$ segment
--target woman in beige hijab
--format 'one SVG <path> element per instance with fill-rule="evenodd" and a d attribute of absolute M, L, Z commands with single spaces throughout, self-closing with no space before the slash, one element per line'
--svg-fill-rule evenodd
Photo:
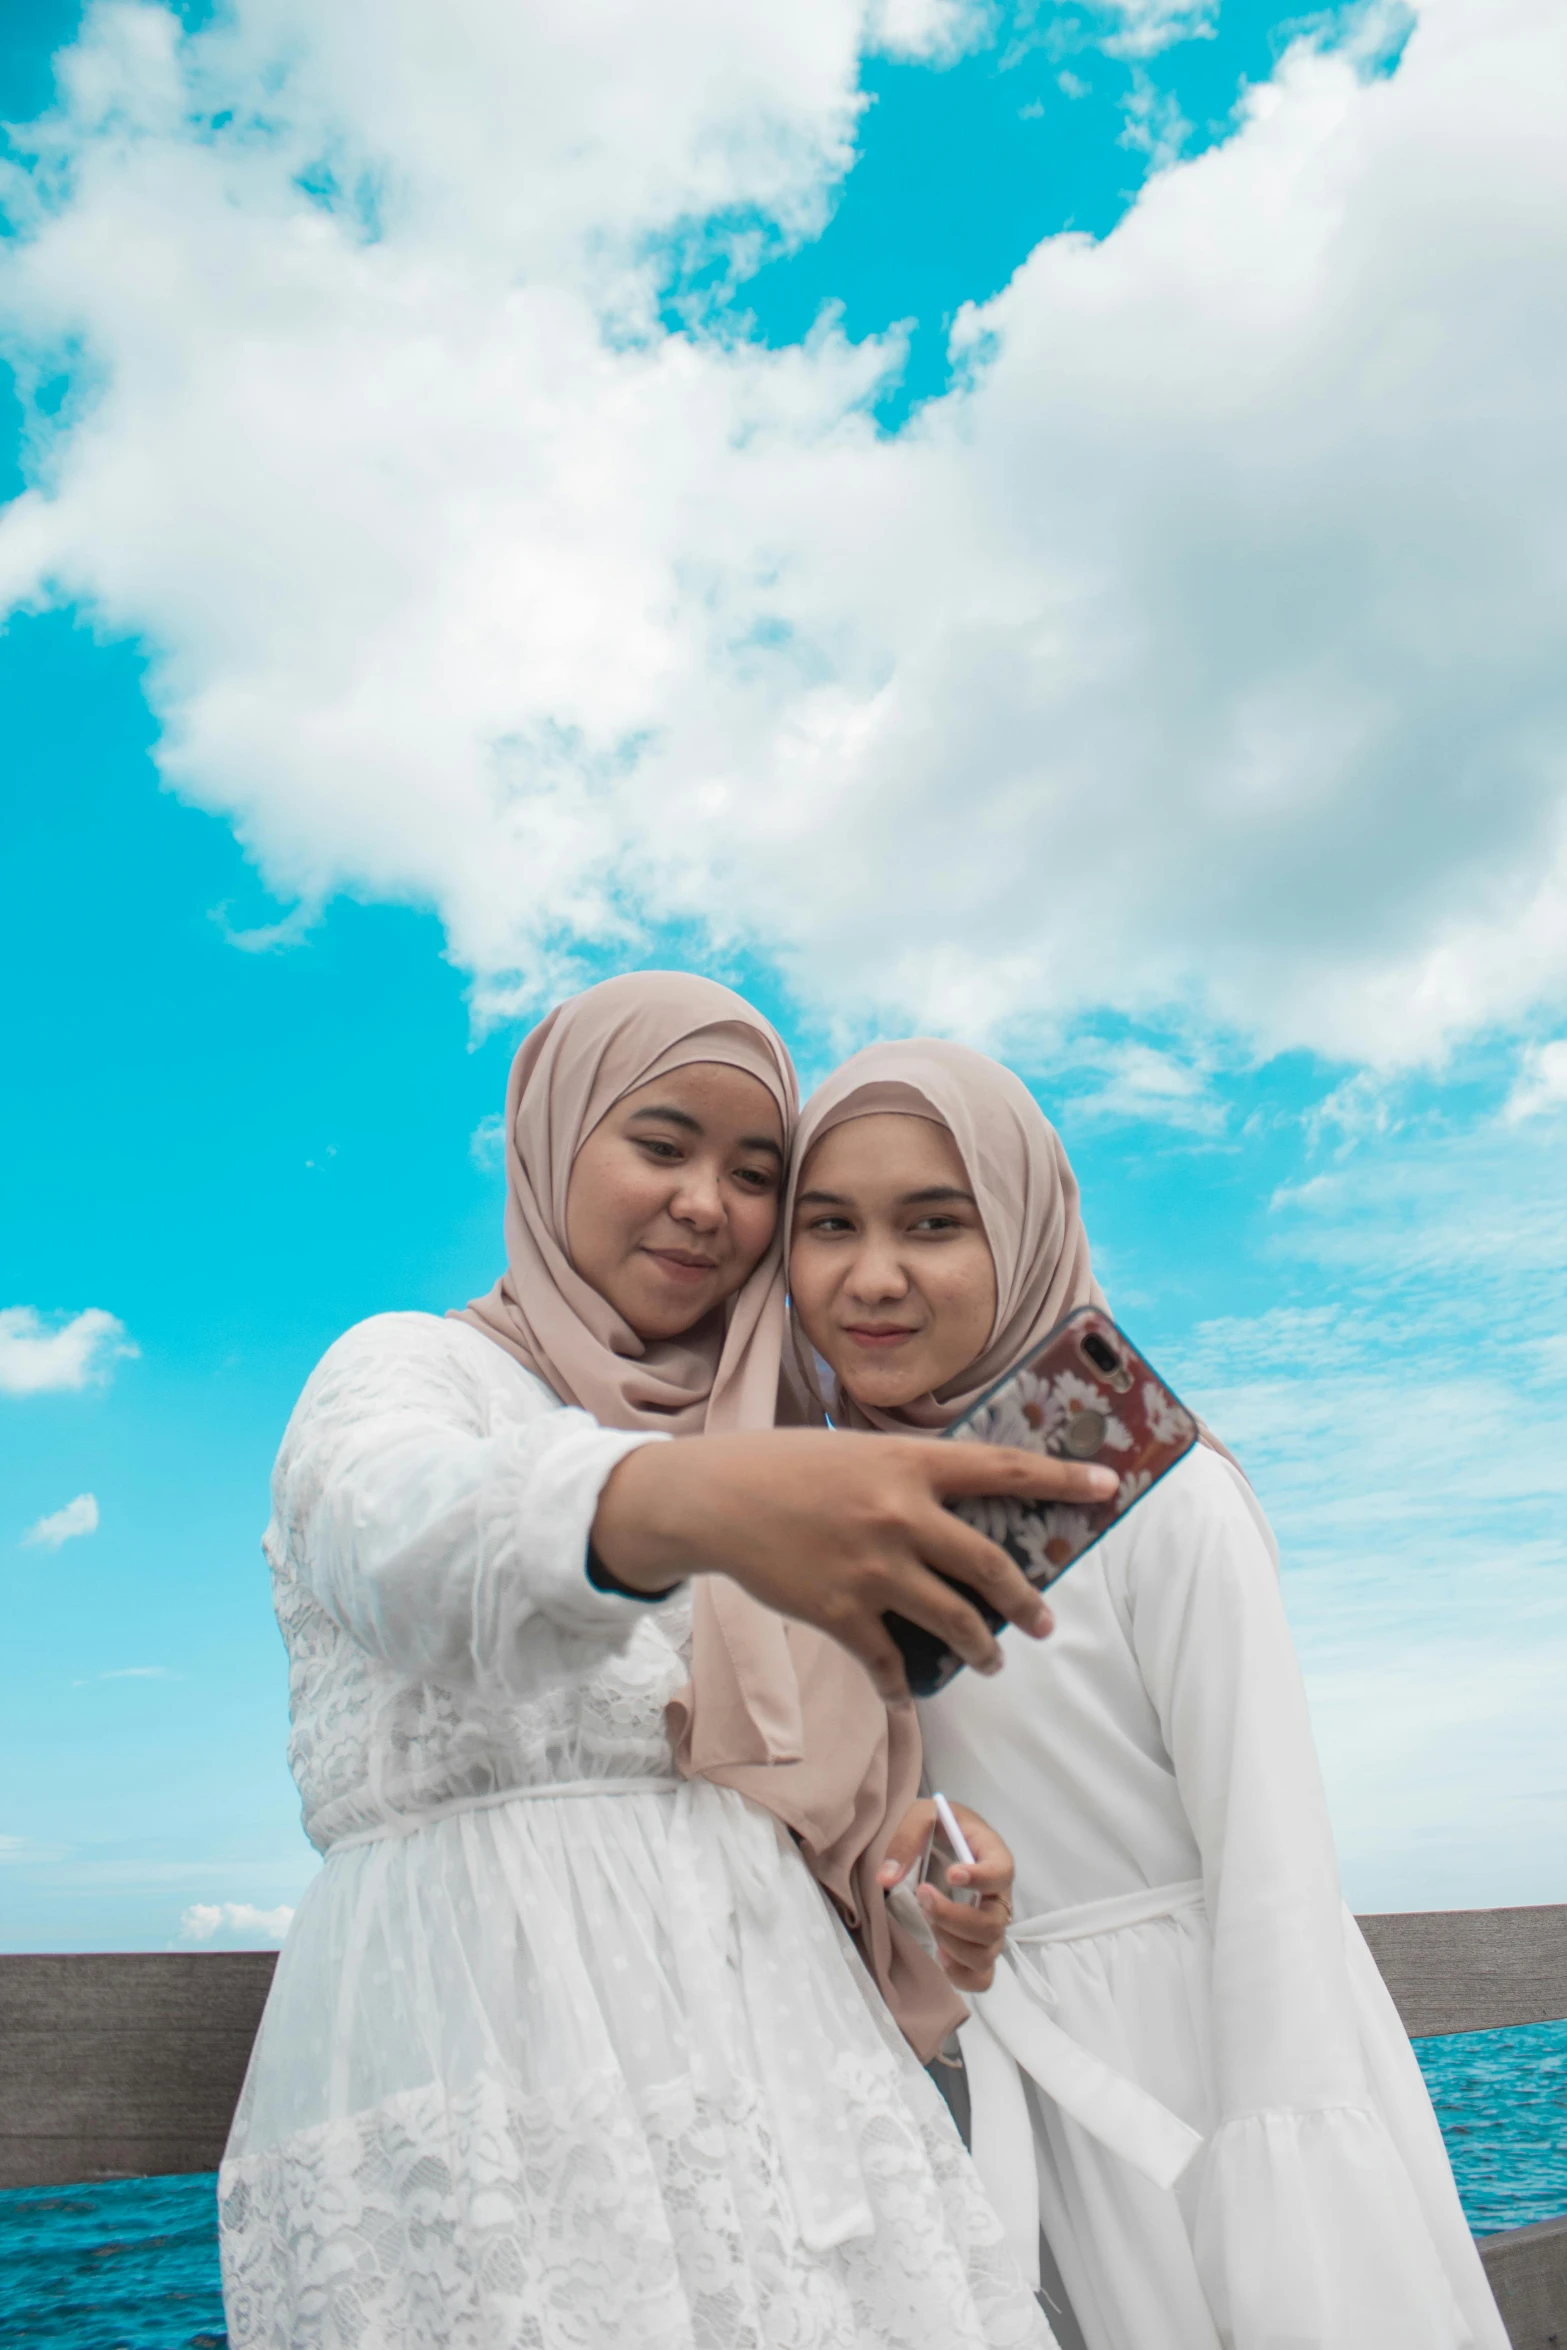
<path fill-rule="evenodd" d="M 1027 1628 L 1039 1609 L 1005 1559 L 940 1508 L 942 1494 L 995 1476 L 936 1447 L 773 1429 L 784 1325 L 777 1215 L 795 1107 L 793 1071 L 773 1030 L 729 990 L 675 974 L 612 980 L 552 1012 L 518 1052 L 507 1104 L 506 1269 L 492 1293 L 454 1317 L 383 1313 L 340 1338 L 310 1378 L 281 1445 L 266 1543 L 290 1665 L 293 1764 L 309 1836 L 326 1857 L 284 1947 L 220 2181 L 228 2328 L 236 2349 L 470 2350 L 980 2350 L 1049 2339 L 937 2099 L 850 1950 L 847 1921 L 914 2039 L 927 2048 L 961 2010 L 927 1958 L 887 1929 L 875 1869 L 918 1773 L 910 1717 L 888 1717 L 866 1670 L 897 1694 L 883 1608 L 926 1616 L 985 1667 L 995 1643 L 931 1569 L 962 1573 Z M 1063 1473 L 1016 1461 L 1005 1474 L 1059 1492 Z"/>
<path fill-rule="evenodd" d="M 1504 2350 L 1506 2339 L 1461 2212 L 1420 2071 L 1367 1949 L 1341 1902 L 1326 1809 L 1267 1523 L 1236 1465 L 1211 1440 L 1188 1455 L 1050 1592 L 1057 1630 L 1043 1645 L 1018 1642 L 1001 1680 L 964 1672 L 919 1709 L 932 1780 L 975 1806 L 1014 1847 L 1017 1914 L 1006 1957 L 961 2035 L 972 2099 L 974 2152 L 1025 2264 L 1044 2233 L 1072 2308 L 1061 2339 L 1106 2350 Z M 789 1273 L 805 1367 L 829 1366 L 833 1418 L 847 1428 L 933 1432 L 949 1426 L 1077 1305 L 1099 1302 L 1075 1181 L 1058 1137 L 1015 1075 L 964 1047 L 924 1040 L 874 1047 L 847 1062 L 807 1105 L 799 1134 Z"/>

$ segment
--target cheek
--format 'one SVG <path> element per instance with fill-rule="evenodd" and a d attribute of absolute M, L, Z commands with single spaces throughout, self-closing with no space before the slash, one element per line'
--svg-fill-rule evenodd
<path fill-rule="evenodd" d="M 583 1150 L 574 1165 L 567 1194 L 566 1227 L 569 1252 L 578 1268 L 601 1262 L 648 1212 L 641 1195 L 646 1188 L 644 1167 L 611 1150 Z"/>
<path fill-rule="evenodd" d="M 738 1255 L 753 1266 L 765 1253 L 772 1241 L 776 1230 L 780 1204 L 776 1195 L 742 1193 L 731 1211 L 731 1225 Z"/>
<path fill-rule="evenodd" d="M 832 1285 L 824 1264 L 809 1244 L 802 1241 L 791 1250 L 787 1271 L 790 1294 L 795 1313 L 808 1338 L 823 1352 L 822 1339 L 828 1335 L 824 1309 Z"/>
<path fill-rule="evenodd" d="M 965 1344 L 971 1356 L 981 1352 L 989 1336 L 995 1313 L 995 1282 L 988 1249 L 981 1251 L 964 1251 L 960 1260 L 955 1254 L 942 1290 L 938 1311 L 944 1334 Z"/>

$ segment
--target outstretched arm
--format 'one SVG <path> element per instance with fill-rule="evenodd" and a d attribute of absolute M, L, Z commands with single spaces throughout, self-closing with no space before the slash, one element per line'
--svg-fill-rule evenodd
<path fill-rule="evenodd" d="M 698 1437 L 632 1452 L 610 1472 L 591 1528 L 594 1551 L 613 1576 L 630 1588 L 657 1591 L 692 1573 L 721 1571 L 774 1611 L 816 1626 L 858 1657 L 889 1704 L 909 1697 L 902 1658 L 882 1618 L 894 1611 L 934 1633 L 981 1673 L 1000 1671 L 1003 1653 L 982 1619 L 944 1577 L 970 1585 L 1012 1623 L 1037 1638 L 1051 1629 L 1050 1610 L 1003 1551 L 942 1506 L 947 1498 L 977 1494 L 1085 1501 L 1106 1498 L 1115 1489 L 1112 1472 L 1005 1448 L 817 1430 L 776 1430 L 758 1434 Z"/>

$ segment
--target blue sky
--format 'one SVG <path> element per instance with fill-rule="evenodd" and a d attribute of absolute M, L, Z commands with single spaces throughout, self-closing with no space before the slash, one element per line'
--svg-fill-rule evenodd
<path fill-rule="evenodd" d="M 299 1384 L 334 1334 L 369 1311 L 460 1302 L 495 1274 L 499 1177 L 485 1137 L 525 1015 L 570 978 L 673 959 L 735 978 L 784 1023 L 808 1080 L 864 1035 L 935 1024 L 1009 1051 L 1064 1130 L 1112 1302 L 1243 1454 L 1278 1522 L 1352 1900 L 1367 1908 L 1557 1899 L 1562 1863 L 1567 1206 L 1561 631 L 1533 590 L 1562 501 L 1550 156 L 1531 126 L 1550 8 L 1378 10 L 1165 7 L 801 9 L 788 34 L 680 6 L 609 112 L 590 22 L 464 0 L 464 39 L 433 59 L 372 13 L 347 57 L 292 0 L 250 0 L 232 17 L 102 9 L 54 81 L 80 12 L 31 0 L 0 34 L 0 113 L 13 124 L 1 346 L 14 367 L 1 545 L 6 1133 L 0 1208 L 0 1943 L 22 1949 L 266 1941 L 311 1868 L 283 1761 L 286 1683 L 258 1546 L 272 1452 Z M 90 1493 L 93 1529 L 26 1537 Z M 1499 99 L 1461 100 L 1478 48 Z"/>

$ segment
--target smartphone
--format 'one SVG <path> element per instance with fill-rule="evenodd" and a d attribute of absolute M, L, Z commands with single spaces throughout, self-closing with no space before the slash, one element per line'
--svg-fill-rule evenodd
<path fill-rule="evenodd" d="M 1119 1479 L 1117 1492 L 1102 1503 L 1065 1503 L 978 1496 L 947 1503 L 948 1508 L 1006 1550 L 1036 1589 L 1044 1590 L 1072 1566 L 1193 1447 L 1199 1435 L 1196 1420 L 1106 1313 L 1089 1305 L 1073 1312 L 945 1434 L 951 1441 L 1001 1444 L 1113 1468 Z M 911 1691 L 917 1697 L 934 1695 L 962 1669 L 962 1659 L 934 1634 L 892 1612 L 884 1618 L 903 1655 Z M 977 1592 L 948 1577 L 996 1633 L 1006 1622 Z"/>

